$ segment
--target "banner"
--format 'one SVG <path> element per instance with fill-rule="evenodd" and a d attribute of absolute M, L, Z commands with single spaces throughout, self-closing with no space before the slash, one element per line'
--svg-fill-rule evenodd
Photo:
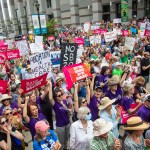
<path fill-rule="evenodd" d="M 49 72 L 50 70 L 50 52 L 48 51 L 44 51 L 44 52 L 33 55 L 29 57 L 29 59 L 33 75 L 35 76 L 33 77 L 37 77 Z"/>
<path fill-rule="evenodd" d="M 52 41 L 56 38 L 53 36 L 49 36 L 48 39 L 50 41 Z"/>
<path fill-rule="evenodd" d="M 122 107 L 121 116 L 122 120 L 122 124 L 125 124 L 129 118 L 134 117 L 132 116 L 137 116 L 137 114 L 134 114 L 130 115 L 125 111 L 124 110 L 122 106 L 121 109 Z M 131 104 L 130 107 L 132 109 L 136 108 L 138 105 L 138 103 L 134 103 L 136 104 Z"/>
<path fill-rule="evenodd" d="M 113 31 L 105 33 L 104 32 L 104 37 L 106 42 L 110 42 L 117 39 L 117 34 Z"/>
<path fill-rule="evenodd" d="M 43 44 L 43 36 L 35 36 L 35 43 L 39 44 Z"/>
<path fill-rule="evenodd" d="M 114 20 L 113 18 L 113 23 L 121 23 L 121 18 L 115 18 Z"/>
<path fill-rule="evenodd" d="M 23 89 L 23 93 L 27 93 L 35 89 L 45 85 L 47 83 L 46 78 L 47 78 L 47 74 L 48 73 L 44 74 L 38 77 L 26 80 L 21 80 L 21 89 Z"/>
<path fill-rule="evenodd" d="M 67 89 L 68 89 L 72 88 L 73 84 L 74 83 L 81 80 L 88 78 L 86 77 L 90 77 L 92 76 L 89 69 L 88 68 L 85 64 L 75 64 L 73 65 L 67 66 L 63 68 L 63 71 L 66 78 L 66 85 Z"/>
<path fill-rule="evenodd" d="M 17 50 L 11 50 L 6 52 L 7 54 L 7 58 L 5 59 L 10 60 L 20 58 L 20 54 L 19 50 L 15 49 Z"/>
<path fill-rule="evenodd" d="M 79 45 L 84 45 L 84 39 L 82 38 L 74 38 L 74 43 L 77 43 Z"/>
<path fill-rule="evenodd" d="M 60 59 L 61 51 L 52 51 L 54 52 L 50 52 L 50 60 L 52 64 L 52 67 L 59 67 L 60 65 Z"/>
<path fill-rule="evenodd" d="M 129 18 L 129 11 L 128 0 L 121 0 L 121 16 L 122 22 L 128 22 Z"/>
<path fill-rule="evenodd" d="M 136 39 L 135 41 L 135 38 L 130 37 L 126 37 L 125 42 L 125 46 L 127 49 L 128 50 L 133 50 L 135 43 Z"/>
<path fill-rule="evenodd" d="M 0 46 L 1 46 L 5 45 L 5 41 L 1 40 L 0 42 Z"/>
<path fill-rule="evenodd" d="M 122 36 L 125 36 L 123 37 L 128 36 L 129 36 L 129 30 L 122 30 Z"/>
<path fill-rule="evenodd" d="M 32 15 L 33 26 L 34 28 L 34 32 L 36 35 L 41 34 L 39 22 L 38 15 L 34 14 L 35 15 Z"/>
<path fill-rule="evenodd" d="M 7 86 L 7 84 L 8 82 L 4 80 L 0 80 L 0 93 L 2 94 L 6 94 Z"/>
<path fill-rule="evenodd" d="M 146 36 L 150 37 L 150 30 L 145 30 L 144 36 Z"/>
<path fill-rule="evenodd" d="M 44 51 L 43 46 L 41 43 L 31 43 L 29 44 L 31 52 L 31 53 L 35 54 L 33 53 L 39 53 L 43 51 Z"/>
<path fill-rule="evenodd" d="M 90 44 L 101 44 L 101 36 L 99 35 L 95 36 L 90 36 Z"/>
<path fill-rule="evenodd" d="M 77 53 L 78 45 L 77 43 L 63 43 L 61 47 L 61 58 L 60 69 L 61 69 L 65 66 L 71 65 L 76 63 L 76 57 Z"/>
<path fill-rule="evenodd" d="M 0 51 L 7 51 L 8 49 L 8 45 L 1 45 L 0 47 Z"/>
<path fill-rule="evenodd" d="M 29 50 L 26 40 L 21 40 L 23 41 L 18 41 L 16 42 L 16 46 L 19 50 L 20 52 L 20 56 L 24 56 L 28 54 L 29 52 Z"/>
<path fill-rule="evenodd" d="M 46 18 L 45 14 L 40 14 L 40 21 L 42 30 L 42 34 L 47 34 L 47 29 L 46 22 Z"/>

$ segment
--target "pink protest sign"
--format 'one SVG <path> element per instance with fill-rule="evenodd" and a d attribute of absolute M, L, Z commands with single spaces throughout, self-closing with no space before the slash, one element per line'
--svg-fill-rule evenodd
<path fill-rule="evenodd" d="M 100 34 L 103 35 L 105 35 L 103 34 L 109 31 L 106 29 L 100 29 Z"/>
<path fill-rule="evenodd" d="M 150 30 L 145 30 L 144 36 L 146 36 L 150 37 Z"/>
<path fill-rule="evenodd" d="M 125 36 L 123 37 L 128 36 L 129 36 L 129 31 L 127 30 L 122 30 L 122 36 Z"/>
<path fill-rule="evenodd" d="M 94 32 L 94 34 L 101 34 L 101 30 L 99 29 L 95 29 Z"/>
<path fill-rule="evenodd" d="M 49 41 L 53 41 L 55 39 L 54 36 L 49 36 L 48 39 Z"/>
<path fill-rule="evenodd" d="M 84 39 L 82 38 L 74 38 L 74 43 L 78 43 L 78 45 L 84 45 Z"/>

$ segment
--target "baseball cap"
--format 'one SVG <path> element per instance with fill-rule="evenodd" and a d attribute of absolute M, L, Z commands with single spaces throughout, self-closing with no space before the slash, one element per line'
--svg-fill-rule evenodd
<path fill-rule="evenodd" d="M 38 121 L 35 125 L 35 130 L 46 131 L 50 126 L 48 124 L 47 125 L 45 121 Z"/>

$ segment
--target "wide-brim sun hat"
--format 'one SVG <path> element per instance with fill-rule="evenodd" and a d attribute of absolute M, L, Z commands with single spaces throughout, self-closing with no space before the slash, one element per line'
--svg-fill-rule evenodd
<path fill-rule="evenodd" d="M 114 124 L 110 122 L 106 122 L 103 118 L 102 120 L 101 118 L 96 120 L 93 122 L 93 135 L 95 136 L 99 136 L 103 134 L 107 133 L 112 129 L 113 125 Z"/>
<path fill-rule="evenodd" d="M 99 110 L 103 110 L 111 104 L 112 104 L 117 100 L 115 99 L 110 100 L 109 97 L 105 97 L 101 99 L 99 107 Z"/>
<path fill-rule="evenodd" d="M 144 130 L 149 128 L 149 124 L 145 122 L 143 122 L 141 118 L 137 116 L 136 116 L 129 118 L 127 121 L 126 125 L 124 125 L 123 129 L 126 130 L 134 130 L 132 131 L 140 130 Z"/>
<path fill-rule="evenodd" d="M 62 78 L 58 76 L 56 78 L 56 83 L 59 83 L 57 82 L 62 81 Z"/>
<path fill-rule="evenodd" d="M 0 102 L 2 102 L 2 101 L 7 99 L 11 99 L 12 97 L 7 94 L 3 94 L 1 98 L 0 97 Z"/>

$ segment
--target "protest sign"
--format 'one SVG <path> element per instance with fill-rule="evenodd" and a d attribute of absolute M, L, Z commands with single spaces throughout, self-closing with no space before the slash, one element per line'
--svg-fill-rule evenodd
<path fill-rule="evenodd" d="M 113 23 L 121 23 L 121 18 L 115 18 L 114 20 L 113 18 Z"/>
<path fill-rule="evenodd" d="M 74 38 L 74 43 L 78 43 L 78 45 L 84 45 L 84 39 L 82 38 Z"/>
<path fill-rule="evenodd" d="M 6 94 L 7 86 L 7 84 L 8 82 L 4 80 L 0 80 L 0 93 L 2 94 Z"/>
<path fill-rule="evenodd" d="M 21 40 L 23 41 L 17 41 L 16 44 L 17 49 L 18 48 L 20 52 L 20 56 L 24 56 L 28 54 L 29 50 L 26 40 Z"/>
<path fill-rule="evenodd" d="M 15 41 L 21 41 L 22 40 L 22 36 L 20 35 L 18 36 L 16 36 L 14 37 Z"/>
<path fill-rule="evenodd" d="M 5 44 L 5 43 L 2 39 L 0 42 L 0 46 L 6 45 Z"/>
<path fill-rule="evenodd" d="M 0 64 L 4 64 L 5 62 L 5 58 L 0 55 Z M 0 51 L 0 53 L 1 53 L 1 52 Z"/>
<path fill-rule="evenodd" d="M 90 44 L 100 44 L 101 42 L 101 36 L 99 35 L 95 36 L 90 36 Z"/>
<path fill-rule="evenodd" d="M 21 80 L 21 89 L 23 89 L 23 93 L 27 93 L 35 89 L 45 85 L 47 83 L 46 78 L 47 78 L 47 74 L 48 73 L 44 74 L 38 77 L 26 80 Z"/>
<path fill-rule="evenodd" d="M 122 35 L 122 33 L 121 28 L 113 28 L 113 31 L 118 35 Z"/>
<path fill-rule="evenodd" d="M 150 23 L 147 23 L 147 28 L 145 29 L 150 30 Z"/>
<path fill-rule="evenodd" d="M 96 30 L 100 28 L 100 26 L 98 25 L 92 25 L 91 28 L 91 30 Z"/>
<path fill-rule="evenodd" d="M 122 30 L 122 36 L 125 36 L 123 37 L 128 36 L 129 36 L 129 30 Z"/>
<path fill-rule="evenodd" d="M 8 49 L 8 45 L 1 45 L 0 47 L 0 51 L 7 51 Z"/>
<path fill-rule="evenodd" d="M 76 57 L 77 53 L 78 45 L 77 43 L 63 43 L 61 49 L 61 59 L 60 68 L 64 67 L 65 66 L 72 65 L 70 64 L 75 64 L 76 62 Z"/>
<path fill-rule="evenodd" d="M 90 22 L 86 22 L 85 24 L 84 22 L 84 31 L 87 32 L 89 31 L 90 27 Z"/>
<path fill-rule="evenodd" d="M 56 38 L 53 36 L 49 36 L 48 39 L 50 41 L 52 41 Z"/>
<path fill-rule="evenodd" d="M 135 43 L 135 38 L 130 37 L 126 37 L 125 42 L 125 46 L 127 49 L 128 50 L 133 50 Z"/>
<path fill-rule="evenodd" d="M 35 76 L 33 77 L 37 77 L 42 75 L 48 72 L 49 72 L 50 68 L 50 52 L 48 51 L 44 51 L 44 52 L 33 55 L 29 57 L 29 59 L 33 75 Z"/>
<path fill-rule="evenodd" d="M 14 46 L 14 41 L 12 40 L 5 40 L 5 42 L 8 46 L 8 49 L 12 49 Z"/>
<path fill-rule="evenodd" d="M 34 53 L 32 54 L 37 53 L 44 51 L 43 46 L 41 43 L 30 43 L 29 47 L 30 46 L 31 53 Z"/>
<path fill-rule="evenodd" d="M 43 36 L 35 36 L 35 43 L 39 44 L 43 44 Z"/>
<path fill-rule="evenodd" d="M 137 114 L 136 113 L 131 115 L 127 112 L 123 110 L 125 109 L 122 107 L 121 106 L 122 111 L 121 112 L 122 124 L 125 124 L 129 118 L 134 117 L 132 116 L 137 116 Z M 136 104 L 131 104 L 130 107 L 132 109 L 136 108 L 138 105 L 138 103 L 134 103 Z"/>
<path fill-rule="evenodd" d="M 60 59 L 61 51 L 52 51 L 54 52 L 50 52 L 50 59 L 53 67 L 59 67 L 60 65 Z"/>
<path fill-rule="evenodd" d="M 106 29 L 100 29 L 100 34 L 103 35 L 105 35 L 103 34 L 109 31 Z"/>
<path fill-rule="evenodd" d="M 117 39 L 117 34 L 113 31 L 105 33 L 104 32 L 104 37 L 106 42 L 110 42 Z"/>
<path fill-rule="evenodd" d="M 146 36 L 150 37 L 150 30 L 145 30 L 144 36 Z"/>
<path fill-rule="evenodd" d="M 95 29 L 94 32 L 94 34 L 101 34 L 101 30 L 99 29 Z"/>
<path fill-rule="evenodd" d="M 146 29 L 146 23 L 141 23 L 140 26 L 140 30 L 142 31 Z"/>
<path fill-rule="evenodd" d="M 79 58 L 80 60 L 80 56 L 81 58 L 83 51 L 84 53 L 84 49 L 83 45 L 80 45 L 78 48 L 77 52 L 77 56 L 76 63 Z"/>
<path fill-rule="evenodd" d="M 20 54 L 19 50 L 15 49 L 17 50 L 13 50 L 7 51 L 7 58 L 5 59 L 10 60 L 20 58 Z"/>

